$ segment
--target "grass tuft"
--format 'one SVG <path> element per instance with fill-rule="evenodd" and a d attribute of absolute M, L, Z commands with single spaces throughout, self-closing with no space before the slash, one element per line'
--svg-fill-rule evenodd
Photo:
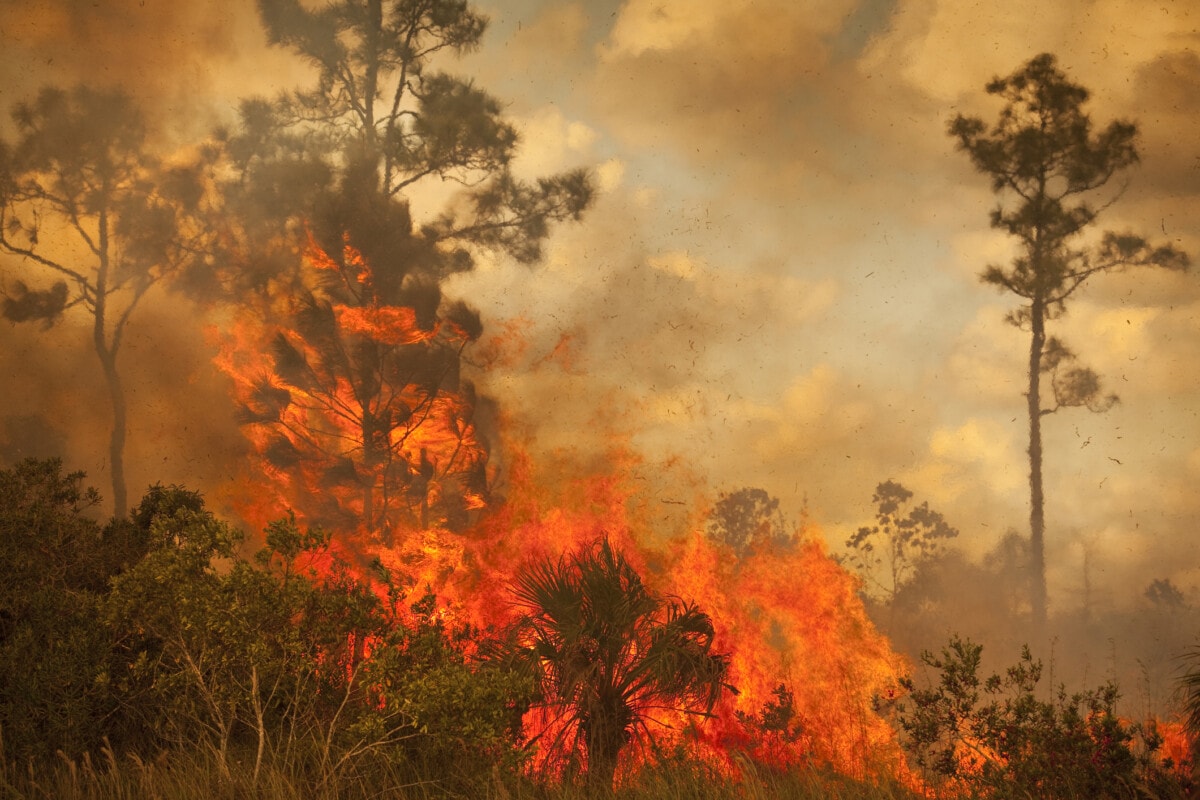
<path fill-rule="evenodd" d="M 496 770 L 473 784 L 415 776 L 395 764 L 379 763 L 333 782 L 317 782 L 296 767 L 262 766 L 255 779 L 253 758 L 231 759 L 226 770 L 212 755 L 202 752 L 164 754 L 150 761 L 133 754 L 120 759 L 107 745 L 96 760 L 87 755 L 75 759 L 60 753 L 56 761 L 22 769 L 12 762 L 0 766 L 0 800 L 372 800 L 386 798 L 393 800 L 915 800 L 916 796 L 898 785 L 862 783 L 827 771 L 811 770 L 789 773 L 750 774 L 736 781 L 718 778 L 705 770 L 684 765 L 645 769 L 610 793 L 575 785 L 547 785 L 525 776 Z M 444 775 L 451 776 L 455 765 L 445 765 Z"/>

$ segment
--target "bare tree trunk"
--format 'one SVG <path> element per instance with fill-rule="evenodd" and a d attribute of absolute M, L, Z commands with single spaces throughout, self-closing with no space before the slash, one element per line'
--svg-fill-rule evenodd
<path fill-rule="evenodd" d="M 257 743 L 255 759 L 252 776 L 252 786 L 256 788 L 259 777 L 264 754 L 266 737 L 264 717 L 261 699 L 259 693 L 259 685 L 256 665 L 252 666 L 251 680 L 252 696 L 257 736 Z"/>
<path fill-rule="evenodd" d="M 100 354 L 113 414 L 113 425 L 110 436 L 109 449 L 109 457 L 112 474 L 112 482 L 114 509 L 114 517 L 123 518 L 129 513 L 124 465 L 124 449 L 126 437 L 127 419 L 126 405 L 121 381 L 117 371 L 115 353 L 105 352 Z"/>
<path fill-rule="evenodd" d="M 610 692 L 601 691 L 602 698 L 593 712 L 589 714 L 585 724 L 585 739 L 587 750 L 587 782 L 592 791 L 609 794 L 613 791 L 618 758 L 623 744 L 623 727 L 618 720 L 620 712 L 611 701 Z M 608 702 L 604 701 L 603 695 L 609 695 Z"/>
<path fill-rule="evenodd" d="M 1044 630 L 1047 617 L 1047 595 L 1044 544 L 1045 525 L 1044 514 L 1044 496 L 1042 466 L 1043 457 L 1042 448 L 1040 390 L 1041 363 L 1045 341 L 1045 317 L 1044 306 L 1040 300 L 1034 300 L 1031 307 L 1031 326 L 1032 332 L 1029 357 L 1029 381 L 1027 404 L 1029 421 L 1030 505 L 1030 597 L 1034 629 L 1039 634 Z"/>
<path fill-rule="evenodd" d="M 119 330 L 110 343 L 107 328 L 107 306 L 109 262 L 109 224 L 107 210 L 101 210 L 98 222 L 98 253 L 99 261 L 96 279 L 93 315 L 93 344 L 100 360 L 108 390 L 113 416 L 113 425 L 110 436 L 109 451 L 115 517 L 124 518 L 129 512 L 124 467 L 124 449 L 126 437 L 126 404 L 116 362 L 119 339 Z"/>

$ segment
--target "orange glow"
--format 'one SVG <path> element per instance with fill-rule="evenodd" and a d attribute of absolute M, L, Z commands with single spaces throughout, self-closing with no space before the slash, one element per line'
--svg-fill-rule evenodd
<path fill-rule="evenodd" d="M 321 250 L 310 235 L 304 263 L 313 271 L 337 271 L 355 291 L 291 301 L 282 323 L 267 323 L 247 311 L 218 342 L 217 366 L 234 380 L 234 394 L 243 416 L 243 429 L 259 459 L 260 487 L 241 491 L 238 512 L 255 525 L 290 510 L 309 523 L 320 523 L 357 539 L 404 540 L 411 532 L 442 526 L 460 527 L 487 504 L 487 450 L 473 427 L 473 394 L 457 379 L 458 356 L 470 341 L 457 325 L 439 320 L 422 328 L 414 308 L 384 304 L 369 290 L 375 279 L 363 255 L 346 240 L 340 263 Z"/>
<path fill-rule="evenodd" d="M 1193 755 L 1195 742 L 1181 721 L 1175 720 L 1154 722 L 1153 727 L 1162 739 L 1162 743 L 1158 753 L 1160 763 L 1169 760 L 1173 769 L 1180 778 L 1188 778 L 1193 772 Z"/>
<path fill-rule="evenodd" d="M 606 536 L 657 592 L 697 603 L 715 622 L 717 650 L 731 654 L 731 681 L 740 693 L 724 697 L 710 719 L 657 709 L 652 715 L 664 747 L 679 746 L 732 775 L 744 759 L 778 769 L 822 764 L 856 777 L 905 774 L 895 732 L 875 707 L 893 695 L 903 663 L 869 621 L 857 594 L 857 581 L 829 556 L 815 531 L 802 531 L 794 546 L 755 549 L 741 558 L 704 536 L 699 513 L 691 533 L 668 542 L 659 540 L 626 475 L 635 474 L 633 458 L 616 442 L 599 475 L 535 465 L 520 442 L 505 442 L 504 502 L 493 502 L 495 469 L 473 423 L 473 395 L 448 382 L 431 391 L 413 383 L 387 387 L 397 405 L 387 407 L 366 395 L 349 375 L 310 381 L 301 368 L 327 357 L 295 328 L 245 317 L 221 338 L 217 365 L 231 377 L 257 464 L 231 494 L 246 521 L 258 527 L 292 509 L 303 522 L 331 528 L 341 553 L 360 564 L 377 558 L 418 595 L 428 588 L 437 594 L 444 615 L 485 628 L 507 625 L 515 615 L 509 588 L 512 576 L 529 563 L 552 560 Z M 463 331 L 441 321 L 421 329 L 413 309 L 375 304 L 330 304 L 338 339 L 400 353 L 460 353 L 468 343 Z M 338 270 L 365 286 L 372 281 L 370 266 L 347 240 L 339 264 L 310 241 L 306 259 L 312 270 Z M 371 442 L 363 420 L 392 413 L 401 406 L 410 416 L 387 429 L 384 442 Z M 503 358 L 504 351 L 522 347 L 519 324 L 485 346 L 484 362 Z M 548 359 L 570 369 L 572 340 L 564 338 Z M 548 721 L 531 712 L 525 720 L 527 736 L 546 732 Z M 635 769 L 645 754 L 628 753 L 621 773 Z"/>
<path fill-rule="evenodd" d="M 893 697 L 904 663 L 871 623 L 857 595 L 857 581 L 828 556 L 819 538 L 811 531 L 793 548 L 760 548 L 739 561 L 698 533 L 678 545 L 672 568 L 664 577 L 674 593 L 700 599 L 718 628 L 718 646 L 733 654 L 732 680 L 741 694 L 728 698 L 716 724 L 701 729 L 702 740 L 718 754 L 739 750 L 754 760 L 782 767 L 804 763 L 826 764 L 855 778 L 899 773 L 902 761 L 894 730 L 874 709 L 877 701 Z M 759 715 L 781 684 L 791 693 L 796 722 L 789 733 L 755 730 L 744 721 Z"/>
<path fill-rule="evenodd" d="M 622 550 L 656 591 L 696 602 L 712 618 L 717 631 L 716 649 L 732 654 L 731 681 L 740 693 L 727 696 L 708 721 L 680 713 L 654 712 L 662 746 L 683 745 L 699 758 L 733 774 L 741 758 L 779 769 L 808 765 L 828 765 L 845 774 L 865 778 L 907 775 L 894 729 L 876 709 L 878 701 L 892 699 L 904 663 L 870 622 L 857 595 L 857 580 L 831 559 L 812 530 L 793 549 L 758 549 L 740 560 L 697 530 L 677 541 L 654 545 L 642 523 L 631 488 L 618 474 L 583 476 L 550 486 L 526 456 L 517 455 L 509 477 L 511 489 L 506 501 L 464 537 L 465 568 L 452 573 L 438 591 L 453 608 L 477 624 L 503 624 L 512 612 L 508 580 L 524 564 L 557 557 L 605 536 Z M 766 730 L 760 723 L 764 706 L 775 701 L 781 683 L 790 691 L 795 719 L 787 731 Z M 526 718 L 526 733 L 553 735 L 536 711 Z M 608 461 L 619 470 L 628 466 L 629 456 L 615 450 Z M 641 756 L 630 752 L 622 771 L 634 770 Z"/>

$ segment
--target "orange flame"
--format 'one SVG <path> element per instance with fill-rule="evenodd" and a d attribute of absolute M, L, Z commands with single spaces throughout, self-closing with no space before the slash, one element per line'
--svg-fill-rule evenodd
<path fill-rule="evenodd" d="M 1193 783 L 1196 742 L 1194 737 L 1181 720 L 1159 720 L 1149 723 L 1161 738 L 1161 744 L 1157 753 L 1158 763 L 1164 765 L 1169 763 L 1172 771 L 1186 786 Z"/>
<path fill-rule="evenodd" d="M 370 292 L 362 292 L 363 301 L 315 298 L 304 305 L 293 300 L 287 320 L 271 325 L 246 312 L 218 342 L 217 366 L 234 380 L 234 394 L 243 415 L 244 431 L 260 461 L 258 471 L 267 481 L 242 497 L 248 506 L 237 509 L 257 525 L 289 508 L 308 521 L 351 530 L 361 537 L 392 538 L 432 526 L 464 523 L 466 515 L 487 505 L 487 450 L 472 424 L 473 398 L 457 378 L 458 357 L 469 338 L 456 324 L 439 320 L 423 328 L 413 308 L 383 304 Z M 374 279 L 369 264 L 346 238 L 340 264 L 324 252 L 310 235 L 304 263 L 313 271 L 336 271 L 356 287 L 370 287 Z"/>
<path fill-rule="evenodd" d="M 740 694 L 727 696 L 705 722 L 680 713 L 657 713 L 663 739 L 733 773 L 742 757 L 778 768 L 820 763 L 856 777 L 904 774 L 895 732 L 876 707 L 894 692 L 903 662 L 871 624 L 857 595 L 857 581 L 829 556 L 816 531 L 806 531 L 794 547 L 759 548 L 740 558 L 696 531 L 673 542 L 655 542 L 623 474 L 631 472 L 631 457 L 615 447 L 608 473 L 547 481 L 517 442 L 506 446 L 507 498 L 493 507 L 488 492 L 496 474 L 473 423 L 471 396 L 448 385 L 428 394 L 408 383 L 388 389 L 411 417 L 385 429 L 385 439 L 375 450 L 391 460 L 371 460 L 360 453 L 372 446 L 363 419 L 395 411 L 372 404 L 349 377 L 308 383 L 279 364 L 291 347 L 301 364 L 318 363 L 323 355 L 293 329 L 246 316 L 219 340 L 218 366 L 231 377 L 257 463 L 230 493 L 246 521 L 259 528 L 291 508 L 304 522 L 331 527 L 347 552 L 379 560 L 413 586 L 435 590 L 448 613 L 482 627 L 505 625 L 515 614 L 507 588 L 518 569 L 607 537 L 658 592 L 697 602 L 716 624 L 718 649 L 731 654 L 731 680 Z M 465 347 L 466 334 L 444 321 L 422 329 L 413 309 L 377 304 L 331 303 L 337 336 L 383 348 Z M 305 261 L 313 270 L 342 272 L 365 286 L 372 280 L 370 265 L 346 239 L 339 264 L 310 239 Z M 391 536 L 380 536 L 369 506 L 387 492 L 390 502 L 424 511 L 454 504 L 476 517 L 456 526 L 444 513 L 385 517 Z M 569 363 L 569 341 L 563 340 L 551 358 Z M 547 723 L 533 715 L 525 721 L 531 734 Z M 635 768 L 639 755 L 632 754 L 622 770 Z"/>
<path fill-rule="evenodd" d="M 845 774 L 864 778 L 907 775 L 895 731 L 877 708 L 894 694 L 904 663 L 872 625 L 857 594 L 857 580 L 831 559 L 813 530 L 793 548 L 762 548 L 740 560 L 698 530 L 676 541 L 654 545 L 640 519 L 635 496 L 618 474 L 583 476 L 551 489 L 526 456 L 517 456 L 510 476 L 511 490 L 505 504 L 487 516 L 465 538 L 463 551 L 470 565 L 448 577 L 438 590 L 456 610 L 478 624 L 503 624 L 512 612 L 508 581 L 525 564 L 557 557 L 606 535 L 658 592 L 696 602 L 712 617 L 717 633 L 717 649 L 732 654 L 730 682 L 738 688 L 715 709 L 715 718 L 704 721 L 683 713 L 655 712 L 661 745 L 687 747 L 695 756 L 734 774 L 740 758 L 782 769 L 810 764 L 828 765 Z M 763 710 L 778 702 L 781 683 L 790 695 L 792 724 L 781 730 L 762 723 Z M 535 713 L 525 719 L 528 733 L 544 733 L 546 721 Z M 608 461 L 628 468 L 631 458 L 617 451 Z M 639 756 L 631 753 L 624 770 L 635 768 Z"/>

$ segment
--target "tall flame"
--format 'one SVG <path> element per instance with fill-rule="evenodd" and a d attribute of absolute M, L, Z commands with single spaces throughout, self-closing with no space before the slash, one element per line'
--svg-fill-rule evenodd
<path fill-rule="evenodd" d="M 506 443 L 506 501 L 489 507 L 488 453 L 473 424 L 473 394 L 456 376 L 457 359 L 470 337 L 445 319 L 422 323 L 415 309 L 377 303 L 294 301 L 285 324 L 265 324 L 259 317 L 244 316 L 221 341 L 217 364 L 230 375 L 261 476 L 240 483 L 240 512 L 256 526 L 290 509 L 310 523 L 329 526 L 345 547 L 365 558 L 378 559 L 417 588 L 431 587 L 450 614 L 480 626 L 502 626 L 514 617 L 508 586 L 519 569 L 605 538 L 622 551 L 656 591 L 699 603 L 715 624 L 718 648 L 731 654 L 731 682 L 737 686 L 702 724 L 684 714 L 656 713 L 662 737 L 731 772 L 743 758 L 780 767 L 821 763 L 853 776 L 898 775 L 903 765 L 894 730 L 876 709 L 895 689 L 903 663 L 869 620 L 858 597 L 856 580 L 828 555 L 817 531 L 804 531 L 793 546 L 765 546 L 741 556 L 707 538 L 697 523 L 693 532 L 668 542 L 656 541 L 625 479 L 631 458 L 615 446 L 607 473 L 546 480 L 518 441 Z M 433 381 L 412 380 L 368 386 L 354 370 L 334 362 L 341 350 L 356 347 L 396 361 L 445 358 L 446 374 Z M 372 268 L 348 240 L 336 260 L 310 241 L 305 260 L 313 272 L 369 286 Z M 529 716 L 530 734 L 545 722 Z"/>
<path fill-rule="evenodd" d="M 360 537 L 391 540 L 435 526 L 460 527 L 487 502 L 487 449 L 472 424 L 474 392 L 458 375 L 459 358 L 471 335 L 451 319 L 422 320 L 415 308 L 384 304 L 370 288 L 374 277 L 362 254 L 346 240 L 340 261 L 332 259 L 310 236 L 305 262 L 315 275 L 365 290 L 349 298 L 312 293 L 289 301 L 283 323 L 265 323 L 257 314 L 243 313 L 227 335 L 219 335 L 217 365 L 232 378 L 244 429 L 258 459 L 258 472 L 264 477 L 239 510 L 253 523 L 261 523 L 287 508 L 308 519 Z"/>

